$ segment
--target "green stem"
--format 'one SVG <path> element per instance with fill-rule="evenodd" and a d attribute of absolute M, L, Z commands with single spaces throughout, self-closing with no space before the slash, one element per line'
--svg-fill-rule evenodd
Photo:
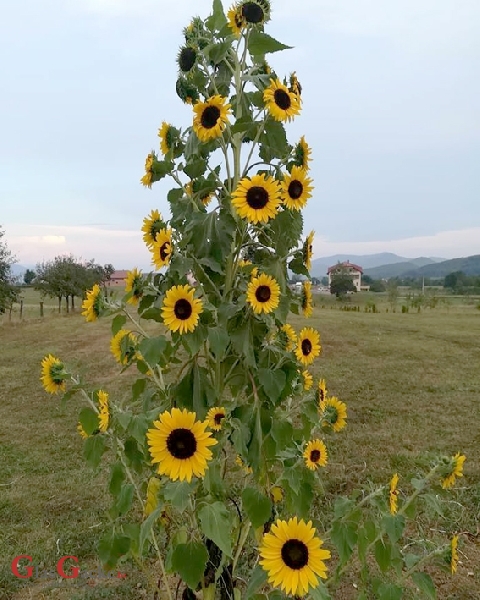
<path fill-rule="evenodd" d="M 235 573 L 235 569 L 241 554 L 249 532 L 251 525 L 250 521 L 243 525 L 240 537 L 232 565 L 232 573 Z"/>

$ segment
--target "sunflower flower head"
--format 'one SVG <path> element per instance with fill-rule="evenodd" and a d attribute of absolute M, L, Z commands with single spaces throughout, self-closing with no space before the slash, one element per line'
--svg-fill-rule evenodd
<path fill-rule="evenodd" d="M 143 224 L 141 229 L 143 233 L 143 240 L 148 247 L 152 246 L 155 242 L 156 236 L 162 229 L 165 229 L 166 225 L 162 218 L 162 216 L 157 209 L 151 211 L 151 212 L 147 217 L 143 219 Z"/>
<path fill-rule="evenodd" d="M 303 262 L 308 271 L 312 270 L 311 269 L 311 262 L 313 254 L 313 249 L 314 231 L 311 231 L 307 237 L 303 245 L 302 250 L 302 254 Z"/>
<path fill-rule="evenodd" d="M 314 439 L 316 440 L 309 441 L 303 454 L 306 466 L 311 470 L 315 470 L 319 467 L 324 467 L 327 463 L 328 455 L 326 447 L 323 441 L 318 439 Z"/>
<path fill-rule="evenodd" d="M 293 165 L 291 173 L 284 174 L 284 178 L 281 184 L 282 196 L 282 200 L 285 206 L 292 210 L 299 210 L 303 208 L 312 194 L 313 187 L 312 185 L 312 179 L 307 176 L 307 171 L 299 166 Z"/>
<path fill-rule="evenodd" d="M 189 73 L 194 67 L 197 61 L 198 53 L 195 47 L 188 44 L 180 48 L 177 58 L 177 63 L 180 70 L 184 73 Z"/>
<path fill-rule="evenodd" d="M 82 303 L 82 316 L 85 316 L 87 322 L 92 322 L 96 320 L 105 306 L 105 299 L 101 289 L 99 285 L 95 284 L 91 290 L 86 291 L 86 299 Z"/>
<path fill-rule="evenodd" d="M 117 362 L 122 365 L 127 365 L 137 356 L 137 339 L 134 333 L 125 329 L 120 329 L 112 338 L 110 342 L 110 349 Z"/>
<path fill-rule="evenodd" d="M 292 72 L 290 76 L 289 81 L 290 84 L 289 91 L 297 95 L 299 101 L 301 101 L 301 97 L 302 87 L 296 76 L 296 72 Z"/>
<path fill-rule="evenodd" d="M 136 305 L 138 304 L 143 294 L 143 276 L 141 270 L 135 268 L 127 272 L 125 287 L 125 292 L 132 295 L 127 300 L 128 304 Z"/>
<path fill-rule="evenodd" d="M 159 493 L 161 485 L 161 480 L 156 477 L 151 477 L 148 482 L 147 487 L 147 492 L 145 505 L 144 510 L 144 516 L 147 517 L 156 509 L 159 503 L 158 493 Z"/>
<path fill-rule="evenodd" d="M 458 559 L 459 561 L 457 546 L 458 548 L 458 535 L 453 535 L 450 546 L 449 551 L 448 561 L 450 565 L 451 575 L 455 574 L 457 571 Z"/>
<path fill-rule="evenodd" d="M 154 162 L 157 158 L 155 153 L 152 152 L 147 155 L 145 162 L 145 173 L 140 180 L 143 185 L 151 189 L 153 182 L 153 177 L 154 175 L 153 170 Z"/>
<path fill-rule="evenodd" d="M 297 166 L 302 168 L 308 170 L 311 159 L 311 148 L 305 140 L 305 136 L 302 136 L 299 141 L 296 145 L 294 149 L 294 162 Z"/>
<path fill-rule="evenodd" d="M 244 463 L 242 459 L 239 455 L 236 456 L 235 462 L 238 466 L 242 468 L 245 474 L 251 474 L 253 473 L 253 469 L 249 466 Z"/>
<path fill-rule="evenodd" d="M 248 285 L 247 292 L 247 301 L 253 309 L 254 313 L 259 314 L 263 312 L 267 314 L 272 312 L 278 307 L 280 300 L 280 287 L 276 280 L 272 277 L 263 273 L 258 276 L 252 278 Z"/>
<path fill-rule="evenodd" d="M 297 95 L 291 91 L 278 79 L 270 79 L 270 85 L 264 91 L 263 96 L 265 107 L 268 112 L 273 119 L 279 121 L 290 121 L 300 113 L 300 104 Z"/>
<path fill-rule="evenodd" d="M 303 370 L 302 374 L 303 378 L 303 386 L 305 391 L 307 391 L 311 389 L 313 385 L 313 377 L 308 370 Z"/>
<path fill-rule="evenodd" d="M 320 379 L 318 383 L 315 396 L 316 402 L 319 407 L 320 411 L 321 410 L 322 402 L 326 399 L 327 395 L 327 392 L 325 379 Z"/>
<path fill-rule="evenodd" d="M 163 121 L 161 126 L 158 131 L 158 136 L 160 139 L 160 148 L 162 152 L 165 156 L 173 149 L 179 135 L 179 131 L 174 127 L 167 122 Z"/>
<path fill-rule="evenodd" d="M 45 390 L 47 393 L 54 394 L 65 391 L 66 384 L 65 380 L 67 375 L 63 362 L 59 359 L 50 354 L 43 358 L 41 365 L 41 375 L 40 379 Z"/>
<path fill-rule="evenodd" d="M 313 363 L 314 359 L 319 356 L 321 351 L 320 340 L 320 336 L 318 332 L 312 328 L 303 328 L 300 332 L 297 339 L 297 346 L 295 352 L 297 358 L 303 365 L 308 366 Z"/>
<path fill-rule="evenodd" d="M 309 588 L 314 589 L 319 586 L 319 578 L 327 578 L 327 568 L 324 561 L 330 558 L 330 551 L 322 549 L 323 541 L 315 535 L 316 531 L 312 526 L 311 520 L 307 523 L 295 517 L 286 521 L 278 519 L 271 527 L 270 531 L 264 534 L 259 550 L 260 558 L 260 564 L 267 573 L 269 582 L 276 587 L 280 587 L 285 593 L 295 596 L 303 596 L 308 593 Z"/>
<path fill-rule="evenodd" d="M 207 414 L 207 423 L 210 428 L 216 431 L 218 431 L 222 429 L 223 422 L 226 417 L 226 413 L 225 408 L 221 407 L 212 407 Z"/>
<path fill-rule="evenodd" d="M 345 403 L 332 396 L 333 397 L 327 398 L 327 397 L 319 403 L 319 409 L 321 413 L 321 423 L 323 428 L 327 430 L 332 430 L 336 433 L 340 431 L 346 426 L 347 412 L 347 408 Z"/>
<path fill-rule="evenodd" d="M 241 7 L 234 5 L 228 10 L 227 15 L 228 25 L 235 37 L 239 38 L 243 29 L 246 27 L 247 23 L 243 16 L 242 12 Z"/>
<path fill-rule="evenodd" d="M 242 16 L 246 24 L 253 25 L 263 24 L 270 19 L 270 4 L 269 0 L 248 0 L 239 3 L 237 9 Z"/>
<path fill-rule="evenodd" d="M 221 136 L 228 122 L 228 118 L 231 112 L 230 104 L 226 103 L 226 98 L 219 95 L 215 95 L 204 102 L 199 101 L 195 103 L 193 110 L 194 110 L 193 129 L 200 141 L 206 143 Z"/>
<path fill-rule="evenodd" d="M 272 177 L 261 174 L 256 174 L 251 179 L 243 178 L 238 184 L 236 189 L 232 195 L 232 204 L 241 218 L 245 218 L 251 223 L 256 224 L 261 222 L 266 223 L 276 216 L 281 199 L 279 186 L 277 181 Z"/>
<path fill-rule="evenodd" d="M 294 349 L 297 342 L 297 335 L 293 327 L 289 324 L 285 324 L 280 328 L 282 340 L 286 351 L 289 352 Z"/>
<path fill-rule="evenodd" d="M 166 326 L 172 331 L 182 334 L 194 331 L 199 321 L 199 316 L 203 311 L 203 304 L 201 300 L 194 298 L 195 289 L 187 284 L 183 286 L 174 286 L 167 291 L 163 300 L 162 317 Z"/>
<path fill-rule="evenodd" d="M 396 472 L 392 477 L 390 483 L 389 498 L 390 512 L 393 516 L 397 513 L 398 507 L 398 491 L 397 487 L 399 479 L 398 475 Z"/>
<path fill-rule="evenodd" d="M 176 84 L 176 92 L 179 98 L 185 103 L 191 105 L 195 104 L 199 99 L 199 94 L 198 90 L 193 83 L 182 74 L 178 78 Z"/>
<path fill-rule="evenodd" d="M 305 280 L 302 285 L 302 294 L 301 299 L 302 311 L 303 315 L 307 318 L 311 316 L 313 311 L 313 299 L 311 289 L 311 281 Z"/>
<path fill-rule="evenodd" d="M 209 462 L 212 458 L 212 452 L 209 447 L 214 445 L 218 442 L 213 438 L 211 432 L 206 431 L 207 423 L 196 420 L 196 413 L 172 407 L 172 410 L 162 413 L 157 421 L 153 422 L 153 427 L 147 431 L 147 440 L 153 464 L 158 464 L 157 470 L 158 474 L 166 475 L 172 480 L 191 481 L 193 476 L 204 477 Z"/>
<path fill-rule="evenodd" d="M 442 481 L 442 488 L 447 489 L 452 488 L 454 484 L 457 477 L 463 477 L 463 465 L 466 459 L 465 455 L 458 453 L 446 461 L 446 467 L 444 470 L 446 471 L 446 475 Z"/>
<path fill-rule="evenodd" d="M 97 394 L 98 400 L 98 407 L 99 415 L 98 413 L 99 423 L 99 432 L 106 432 L 108 428 L 109 422 L 109 397 L 108 393 L 100 389 Z"/>
<path fill-rule="evenodd" d="M 79 422 L 78 421 L 77 427 L 77 431 L 83 440 L 87 439 L 89 436 L 85 431 L 83 428 L 82 424 Z"/>
<path fill-rule="evenodd" d="M 157 269 L 161 269 L 169 264 L 171 258 L 172 248 L 172 230 L 169 228 L 164 228 L 157 233 L 153 243 L 149 248 L 152 255 L 152 263 Z"/>

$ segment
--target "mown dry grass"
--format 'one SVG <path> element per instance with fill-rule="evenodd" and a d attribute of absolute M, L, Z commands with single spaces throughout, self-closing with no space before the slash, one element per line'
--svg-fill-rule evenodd
<path fill-rule="evenodd" d="M 455 579 L 432 570 L 439 588 L 438 597 L 445 600 L 480 599 L 480 550 L 479 541 L 480 501 L 480 433 L 479 429 L 480 373 L 480 311 L 463 303 L 459 308 L 429 311 L 418 314 L 385 313 L 356 313 L 317 307 L 308 324 L 321 330 L 323 353 L 313 369 L 316 375 L 326 377 L 329 391 L 346 402 L 349 408 L 348 427 L 330 451 L 325 502 L 368 482 L 385 484 L 395 470 L 405 482 L 419 470 L 427 468 L 433 455 L 461 451 L 467 455 L 465 474 L 452 493 L 447 524 L 425 510 L 418 519 L 416 531 L 436 535 L 435 529 L 445 529 L 445 536 L 461 531 L 461 563 Z M 103 470 L 93 479 L 81 456 L 82 442 L 76 431 L 78 404 L 74 397 L 63 410 L 57 398 L 45 395 L 39 383 L 39 364 L 48 351 L 59 356 L 93 384 L 106 386 L 112 394 L 123 394 L 131 376 L 128 372 L 119 377 L 109 350 L 110 326 L 109 320 L 87 325 L 78 313 L 7 323 L 0 327 L 3 350 L 1 359 L 0 426 L 0 599 L 52 598 L 81 600 L 99 598 L 140 598 L 144 592 L 145 580 L 131 566 L 128 580 L 116 582 L 19 581 L 10 572 L 11 559 L 18 554 L 30 554 L 39 568 L 53 569 L 60 555 L 74 554 L 84 568 L 91 569 L 96 565 L 95 541 L 107 524 L 108 493 L 105 489 Z M 351 581 L 341 590 L 338 600 L 355 597 Z M 300 329 L 304 320 L 295 317 L 294 324 Z"/>

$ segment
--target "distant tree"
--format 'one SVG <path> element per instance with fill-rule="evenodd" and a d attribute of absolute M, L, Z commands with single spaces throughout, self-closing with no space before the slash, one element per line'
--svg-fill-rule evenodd
<path fill-rule="evenodd" d="M 316 277 L 312 277 L 311 279 L 312 285 L 314 285 L 316 286 L 321 284 L 321 280 L 320 279 Z"/>
<path fill-rule="evenodd" d="M 328 286 L 328 283 L 329 281 L 327 276 L 325 276 L 321 278 L 321 284 L 324 286 Z"/>
<path fill-rule="evenodd" d="M 397 279 L 393 279 L 388 281 L 386 288 L 387 290 L 387 298 L 392 310 L 395 310 L 399 294 L 398 290 Z"/>
<path fill-rule="evenodd" d="M 386 290 L 386 283 L 382 280 L 378 280 L 372 279 L 371 283 L 367 284 L 370 286 L 370 291 L 373 292 L 385 292 Z"/>
<path fill-rule="evenodd" d="M 23 280 L 26 286 L 27 285 L 31 285 L 36 276 L 35 270 L 27 269 L 25 273 L 24 272 Z"/>
<path fill-rule="evenodd" d="M 352 279 L 346 267 L 339 265 L 333 273 L 331 277 L 330 290 L 331 294 L 335 294 L 337 298 L 342 298 L 348 291 L 356 292 L 356 289 Z"/>
<path fill-rule="evenodd" d="M 4 313 L 6 308 L 11 306 L 13 302 L 15 302 L 18 297 L 18 291 L 15 285 L 15 279 L 11 270 L 11 265 L 16 262 L 7 245 L 3 238 L 5 234 L 0 226 L 0 313 Z"/>

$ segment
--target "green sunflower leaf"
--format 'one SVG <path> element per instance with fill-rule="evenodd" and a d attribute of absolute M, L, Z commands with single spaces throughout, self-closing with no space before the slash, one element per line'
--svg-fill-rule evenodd
<path fill-rule="evenodd" d="M 191 543 L 180 544 L 176 545 L 171 556 L 171 564 L 173 569 L 179 574 L 182 579 L 190 588 L 195 589 L 201 580 L 208 560 L 208 554 L 207 550 L 203 544 L 198 542 L 189 542 Z"/>
<path fill-rule="evenodd" d="M 389 568 L 391 564 L 391 546 L 389 542 L 381 539 L 375 543 L 374 550 L 375 558 L 377 563 L 379 567 L 382 572 L 386 572 Z"/>
<path fill-rule="evenodd" d="M 259 154 L 261 159 L 268 163 L 269 163 L 276 158 L 284 158 L 288 153 L 289 149 L 285 129 L 282 123 L 269 118 L 264 125 L 264 130 L 259 139 L 260 145 L 260 150 Z"/>
<path fill-rule="evenodd" d="M 91 407 L 85 407 L 80 410 L 79 419 L 83 429 L 87 435 L 91 435 L 99 429 L 99 417 L 97 413 Z"/>
<path fill-rule="evenodd" d="M 113 336 L 114 336 L 121 330 L 127 319 L 125 315 L 121 314 L 119 314 L 113 319 L 111 327 L 112 335 Z"/>
<path fill-rule="evenodd" d="M 127 554 L 130 549 L 131 542 L 130 538 L 124 535 L 110 533 L 110 534 L 101 539 L 98 546 L 98 554 L 101 561 L 105 567 L 109 570 L 114 568 L 121 557 Z"/>
<path fill-rule="evenodd" d="M 86 439 L 84 447 L 84 456 L 88 464 L 93 468 L 97 468 L 100 463 L 103 454 L 106 448 L 104 439 L 102 435 L 95 435 Z"/>
<path fill-rule="evenodd" d="M 260 527 L 270 519 L 272 511 L 272 503 L 270 499 L 256 489 L 251 487 L 246 487 L 242 493 L 242 504 L 244 509 L 254 528 Z"/>
<path fill-rule="evenodd" d="M 222 551 L 226 555 L 230 557 L 232 556 L 231 534 L 233 522 L 232 517 L 223 502 L 218 501 L 211 504 L 207 504 L 202 507 L 199 512 L 199 516 L 201 528 L 206 537 L 214 542 Z"/>
<path fill-rule="evenodd" d="M 113 509 L 114 514 L 111 516 L 120 516 L 126 514 L 130 509 L 132 505 L 134 492 L 135 490 L 134 485 L 129 483 L 122 485 L 121 491 Z"/>
<path fill-rule="evenodd" d="M 267 572 L 258 564 L 252 572 L 249 580 L 246 592 L 246 596 L 247 600 L 253 597 L 255 593 L 267 580 Z"/>
<path fill-rule="evenodd" d="M 358 537 L 356 525 L 348 522 L 340 521 L 335 521 L 331 530 L 331 538 L 339 554 L 342 565 L 346 563 L 350 557 L 356 545 Z"/>
<path fill-rule="evenodd" d="M 393 584 L 387 583 L 382 583 L 377 590 L 377 596 L 378 600 L 401 600 L 403 593 L 403 589 L 400 587 Z"/>
<path fill-rule="evenodd" d="M 324 584 L 320 581 L 316 588 L 309 588 L 309 594 L 313 600 L 332 600 L 332 598 Z"/>
<path fill-rule="evenodd" d="M 147 338 L 142 341 L 139 346 L 139 351 L 143 357 L 146 362 L 152 367 L 160 363 L 164 352 L 167 345 L 167 339 L 163 336 L 157 336 L 159 337 Z"/>
<path fill-rule="evenodd" d="M 253 30 L 250 34 L 248 42 L 248 50 L 253 55 L 263 55 L 267 53 L 271 53 L 287 49 L 291 49 L 293 47 L 285 45 L 269 35 L 256 30 Z"/>
<path fill-rule="evenodd" d="M 405 518 L 401 515 L 386 515 L 382 520 L 382 526 L 386 532 L 393 545 L 401 538 L 405 525 Z"/>
<path fill-rule="evenodd" d="M 417 586 L 426 596 L 428 598 L 435 600 L 436 594 L 435 586 L 429 574 L 422 572 L 416 572 L 412 574 L 412 579 Z"/>
<path fill-rule="evenodd" d="M 201 158 L 192 160 L 185 165 L 184 170 L 185 174 L 189 176 L 192 180 L 204 174 L 207 166 L 207 161 Z"/>
<path fill-rule="evenodd" d="M 221 0 L 213 0 L 212 15 L 206 19 L 205 23 L 208 28 L 211 32 L 219 31 L 228 23 L 226 18 Z"/>
<path fill-rule="evenodd" d="M 209 328 L 208 333 L 208 337 L 210 349 L 213 353 L 217 361 L 221 361 L 225 356 L 226 351 L 230 342 L 230 339 L 228 333 L 224 328 L 218 326 Z"/>
<path fill-rule="evenodd" d="M 258 369 L 258 375 L 260 383 L 263 387 L 266 394 L 272 403 L 275 403 L 280 397 L 286 383 L 286 375 L 282 370 L 278 369 L 274 370 L 268 369 Z"/>
<path fill-rule="evenodd" d="M 111 469 L 111 473 L 109 485 L 109 491 L 114 497 L 118 496 L 122 488 L 122 484 L 126 477 L 125 470 L 121 462 L 117 462 L 112 465 Z"/>
<path fill-rule="evenodd" d="M 188 505 L 191 496 L 194 492 L 196 485 L 194 482 L 189 483 L 186 481 L 170 481 L 164 484 L 164 497 L 167 502 L 171 502 L 173 506 L 181 512 L 183 512 Z"/>

